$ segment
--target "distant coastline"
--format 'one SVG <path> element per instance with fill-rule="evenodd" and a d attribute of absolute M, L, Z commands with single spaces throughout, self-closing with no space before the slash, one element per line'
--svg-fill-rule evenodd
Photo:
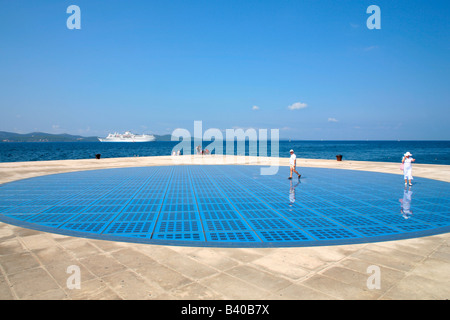
<path fill-rule="evenodd" d="M 91 136 L 87 137 L 78 135 L 73 135 L 64 133 L 62 134 L 55 134 L 40 132 L 35 132 L 24 134 L 0 131 L 0 143 L 6 143 L 10 142 L 14 143 L 21 142 L 100 142 L 97 136 Z M 421 142 L 430 141 L 430 142 L 437 141 L 445 142 L 450 140 L 427 140 L 429 139 L 421 140 L 416 139 L 406 140 L 369 140 L 365 139 L 361 140 L 356 139 L 334 140 L 326 140 L 322 139 L 316 140 L 308 140 L 281 138 L 278 140 L 288 142 L 286 141 L 298 142 L 302 141 L 327 142 L 331 142 L 335 141 L 338 142 L 365 141 L 380 142 L 387 141 L 391 142 L 410 141 L 423 141 Z M 168 134 L 162 135 L 152 134 L 157 139 L 154 141 L 179 141 L 178 137 L 172 140 L 172 135 Z M 196 138 L 192 137 L 193 141 Z"/>
<path fill-rule="evenodd" d="M 35 132 L 24 134 L 0 131 L 0 143 L 17 142 L 100 142 L 97 136 L 84 137 L 84 136 L 65 134 L 53 134 L 41 132 Z M 154 135 L 157 141 L 171 141 L 171 134 L 165 135 Z"/>

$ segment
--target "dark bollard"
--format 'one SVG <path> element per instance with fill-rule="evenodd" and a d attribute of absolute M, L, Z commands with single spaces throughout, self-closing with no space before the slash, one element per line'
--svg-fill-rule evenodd
<path fill-rule="evenodd" d="M 337 157 L 336 155 L 337 161 L 342 161 L 342 155 L 337 155 Z"/>
<path fill-rule="evenodd" d="M 97 154 L 95 155 L 96 159 L 100 159 L 101 155 L 102 154 Z"/>

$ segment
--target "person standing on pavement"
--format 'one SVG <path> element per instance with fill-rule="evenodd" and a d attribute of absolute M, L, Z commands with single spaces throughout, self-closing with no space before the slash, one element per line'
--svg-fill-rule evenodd
<path fill-rule="evenodd" d="M 291 148 L 290 153 L 290 158 L 289 162 L 290 166 L 290 175 L 288 179 L 292 179 L 292 176 L 295 171 L 296 175 L 297 173 L 299 180 L 301 176 L 296 170 L 296 156 L 293 150 Z"/>
<path fill-rule="evenodd" d="M 409 179 L 409 185 L 412 186 L 411 180 L 413 179 L 412 174 L 412 162 L 414 162 L 416 160 L 412 158 L 412 154 L 410 152 L 406 152 L 402 160 L 403 168 L 404 173 L 405 187 L 407 186 L 407 182 Z"/>

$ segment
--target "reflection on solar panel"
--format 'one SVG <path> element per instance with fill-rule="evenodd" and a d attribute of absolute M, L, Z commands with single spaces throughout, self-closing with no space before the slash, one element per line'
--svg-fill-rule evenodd
<path fill-rule="evenodd" d="M 320 168 L 301 168 L 302 177 L 300 181 L 287 179 L 288 168 L 281 166 L 277 175 L 260 176 L 260 166 L 198 166 L 194 165 L 128 168 L 73 172 L 32 178 L 0 185 L 0 220 L 8 223 L 49 232 L 99 239 L 159 244 L 202 246 L 253 247 L 266 247 L 332 245 L 401 239 L 450 232 L 450 183 L 420 178 L 415 178 L 413 187 L 404 189 L 402 175 Z"/>

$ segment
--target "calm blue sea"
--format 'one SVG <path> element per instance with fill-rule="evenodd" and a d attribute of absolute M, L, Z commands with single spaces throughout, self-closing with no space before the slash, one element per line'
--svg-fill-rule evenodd
<path fill-rule="evenodd" d="M 344 160 L 387 162 L 400 162 L 403 155 L 407 150 L 411 152 L 417 163 L 450 165 L 450 141 L 290 141 L 279 141 L 279 157 L 289 157 L 289 150 L 293 148 L 298 158 L 323 159 L 336 159 L 336 155 L 342 155 Z M 106 158 L 142 156 L 155 156 L 170 155 L 173 148 L 179 142 L 161 142 L 135 143 L 68 142 L 16 143 L 0 143 L 0 162 L 8 162 L 77 159 L 86 159 L 95 158 L 95 154 L 101 154 L 101 158 Z M 249 150 L 247 141 L 246 150 L 247 155 Z M 267 149 L 270 156 L 270 142 Z M 207 147 L 209 141 L 202 146 Z M 195 150 L 193 145 L 192 152 Z"/>

